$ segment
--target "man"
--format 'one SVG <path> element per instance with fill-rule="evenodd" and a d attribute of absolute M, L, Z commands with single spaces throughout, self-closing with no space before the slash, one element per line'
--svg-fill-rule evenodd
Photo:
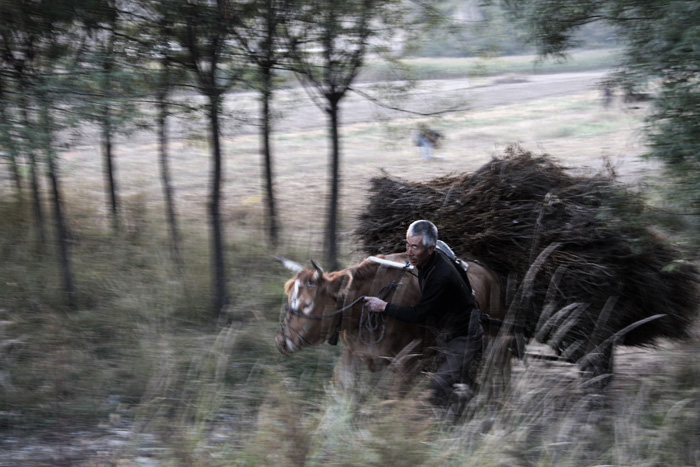
<path fill-rule="evenodd" d="M 421 160 L 431 160 L 433 149 L 439 147 L 440 140 L 443 136 L 438 132 L 429 128 L 428 128 L 426 124 L 421 124 L 415 138 L 416 138 L 416 145 L 420 147 Z"/>
<path fill-rule="evenodd" d="M 438 233 L 437 227 L 428 220 L 420 220 L 411 224 L 407 231 L 406 249 L 410 263 L 417 268 L 422 297 L 415 306 L 401 306 L 386 302 L 376 297 L 365 297 L 365 303 L 372 312 L 386 312 L 388 316 L 407 322 L 416 323 L 426 323 L 435 333 L 439 352 L 443 355 L 444 360 L 431 382 L 432 402 L 437 405 L 446 406 L 454 402 L 454 384 L 468 384 L 471 390 L 475 386 L 478 367 L 480 363 L 483 349 L 483 330 L 480 323 L 480 313 L 476 306 L 470 285 L 465 282 L 449 259 L 436 248 Z"/>

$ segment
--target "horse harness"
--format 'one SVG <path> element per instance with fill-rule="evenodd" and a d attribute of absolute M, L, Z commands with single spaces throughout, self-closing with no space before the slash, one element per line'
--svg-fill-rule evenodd
<path fill-rule="evenodd" d="M 358 332 L 361 342 L 366 345 L 378 345 L 383 339 L 386 332 L 386 315 L 383 313 L 376 313 L 368 312 L 363 303 L 362 308 Z M 289 304 L 285 304 L 286 319 L 280 324 L 283 332 L 292 314 L 293 315 L 311 320 L 330 318 L 340 314 L 340 319 L 337 324 L 335 329 L 327 341 L 331 345 L 337 345 L 339 335 L 342 325 L 344 312 L 355 306 L 359 301 L 364 300 L 365 296 L 360 296 L 349 304 L 341 306 L 340 308 L 332 312 L 319 315 L 306 315 L 290 307 Z M 403 267 L 400 276 L 381 289 L 377 295 L 378 298 L 385 300 L 391 292 L 397 288 L 400 280 L 408 269 L 408 267 Z M 290 327 L 299 337 L 301 344 L 305 346 L 310 344 L 304 337 L 306 326 L 302 332 L 296 331 L 294 328 Z M 375 338 L 375 334 L 379 329 L 379 336 Z M 342 302 L 346 300 L 346 296 L 342 296 Z M 369 339 L 364 339 L 366 334 Z"/>

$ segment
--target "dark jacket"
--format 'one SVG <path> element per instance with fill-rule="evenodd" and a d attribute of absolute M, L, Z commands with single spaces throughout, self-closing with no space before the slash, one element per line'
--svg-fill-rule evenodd
<path fill-rule="evenodd" d="M 460 336 L 468 336 L 471 312 L 476 309 L 475 302 L 470 285 L 466 284 L 453 265 L 443 254 L 436 250 L 426 264 L 418 270 L 418 276 L 422 297 L 415 306 L 399 306 L 389 302 L 385 309 L 387 315 L 402 321 L 414 323 L 425 323 L 433 329 L 440 340 L 444 342 Z M 481 332 L 475 328 L 474 332 Z"/>

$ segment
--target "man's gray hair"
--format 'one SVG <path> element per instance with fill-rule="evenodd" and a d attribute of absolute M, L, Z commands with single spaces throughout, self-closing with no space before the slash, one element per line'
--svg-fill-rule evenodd
<path fill-rule="evenodd" d="M 407 237 L 422 235 L 422 244 L 427 248 L 436 246 L 438 235 L 438 229 L 433 223 L 427 220 L 418 220 L 409 225 L 407 232 Z"/>

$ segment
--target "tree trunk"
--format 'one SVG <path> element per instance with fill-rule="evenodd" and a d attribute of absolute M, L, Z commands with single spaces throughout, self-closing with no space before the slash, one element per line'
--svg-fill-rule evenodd
<path fill-rule="evenodd" d="M 118 197 L 118 190 L 116 184 L 115 169 L 112 144 L 111 111 L 109 104 L 103 105 L 102 126 L 103 167 L 105 179 L 107 195 L 109 202 L 108 206 L 111 213 L 114 232 L 119 232 L 119 221 L 118 210 L 119 206 Z"/>
<path fill-rule="evenodd" d="M 63 285 L 63 289 L 68 307 L 73 310 L 77 309 L 76 295 L 73 283 L 68 243 L 67 238 L 68 237 L 63 214 L 61 193 L 59 184 L 58 169 L 56 164 L 52 138 L 52 123 L 48 109 L 44 108 L 42 111 L 45 150 L 46 156 L 48 177 L 51 183 L 53 197 L 52 201 L 55 219 L 55 239 L 57 247 L 59 263 L 59 269 L 61 273 Z"/>
<path fill-rule="evenodd" d="M 18 152 L 15 138 L 10 128 L 10 123 L 4 106 L 0 106 L 0 126 L 2 129 L 2 138 L 8 150 L 8 156 L 13 182 L 15 186 L 17 200 L 20 204 L 23 203 L 23 199 L 22 183 L 19 165 L 19 152 Z"/>
<path fill-rule="evenodd" d="M 217 317 L 224 311 L 229 304 L 229 298 L 227 293 L 223 238 L 223 229 L 220 211 L 221 207 L 222 163 L 222 157 L 220 141 L 219 116 L 221 101 L 221 95 L 214 91 L 210 91 L 208 96 L 210 101 L 209 112 L 213 164 L 212 171 L 210 210 L 210 218 L 212 238 L 212 252 L 214 292 L 214 311 Z"/>
<path fill-rule="evenodd" d="M 274 191 L 271 145 L 271 115 L 270 104 L 272 93 L 272 71 L 268 68 L 263 68 L 263 90 L 262 94 L 263 114 L 262 136 L 265 179 L 265 189 L 267 200 L 267 213 L 269 241 L 272 246 L 276 247 L 278 243 L 278 225 L 276 205 L 276 201 Z"/>
<path fill-rule="evenodd" d="M 23 204 L 24 198 L 23 194 L 21 177 L 18 160 L 19 155 L 13 142 L 8 141 L 8 149 L 11 169 L 13 181 L 14 182 L 17 200 L 21 204 Z"/>
<path fill-rule="evenodd" d="M 22 121 L 25 133 L 27 152 L 27 157 L 29 162 L 32 198 L 32 204 L 36 229 L 38 250 L 43 250 L 45 244 L 44 217 L 41 199 L 38 171 L 35 150 L 34 146 L 30 140 L 29 135 L 31 126 L 30 122 L 28 106 L 28 100 L 23 93 L 21 97 Z"/>
<path fill-rule="evenodd" d="M 2 132 L 1 137 L 8 151 L 8 157 L 13 181 L 15 186 L 17 201 L 21 204 L 23 201 L 22 184 L 19 166 L 19 153 L 17 149 L 16 142 L 12 129 L 12 124 L 8 115 L 6 106 L 8 105 L 8 97 L 4 91 L 2 80 L 0 80 L 0 102 L 4 102 L 0 107 L 0 128 Z"/>
<path fill-rule="evenodd" d="M 338 269 L 337 232 L 339 197 L 339 172 L 340 160 L 339 127 L 339 99 L 333 97 L 329 102 L 328 112 L 330 121 L 330 135 L 332 147 L 331 151 L 330 178 L 330 193 L 325 244 L 326 242 L 326 260 L 328 267 L 332 270 Z"/>
<path fill-rule="evenodd" d="M 160 174 L 166 209 L 166 215 L 171 236 L 172 248 L 175 259 L 179 266 L 182 262 L 180 252 L 180 238 L 172 184 L 171 180 L 169 164 L 168 137 L 168 129 L 167 125 L 168 111 L 165 93 L 160 91 L 157 96 L 159 112 L 157 122 L 158 126 L 159 144 L 159 154 Z"/>

